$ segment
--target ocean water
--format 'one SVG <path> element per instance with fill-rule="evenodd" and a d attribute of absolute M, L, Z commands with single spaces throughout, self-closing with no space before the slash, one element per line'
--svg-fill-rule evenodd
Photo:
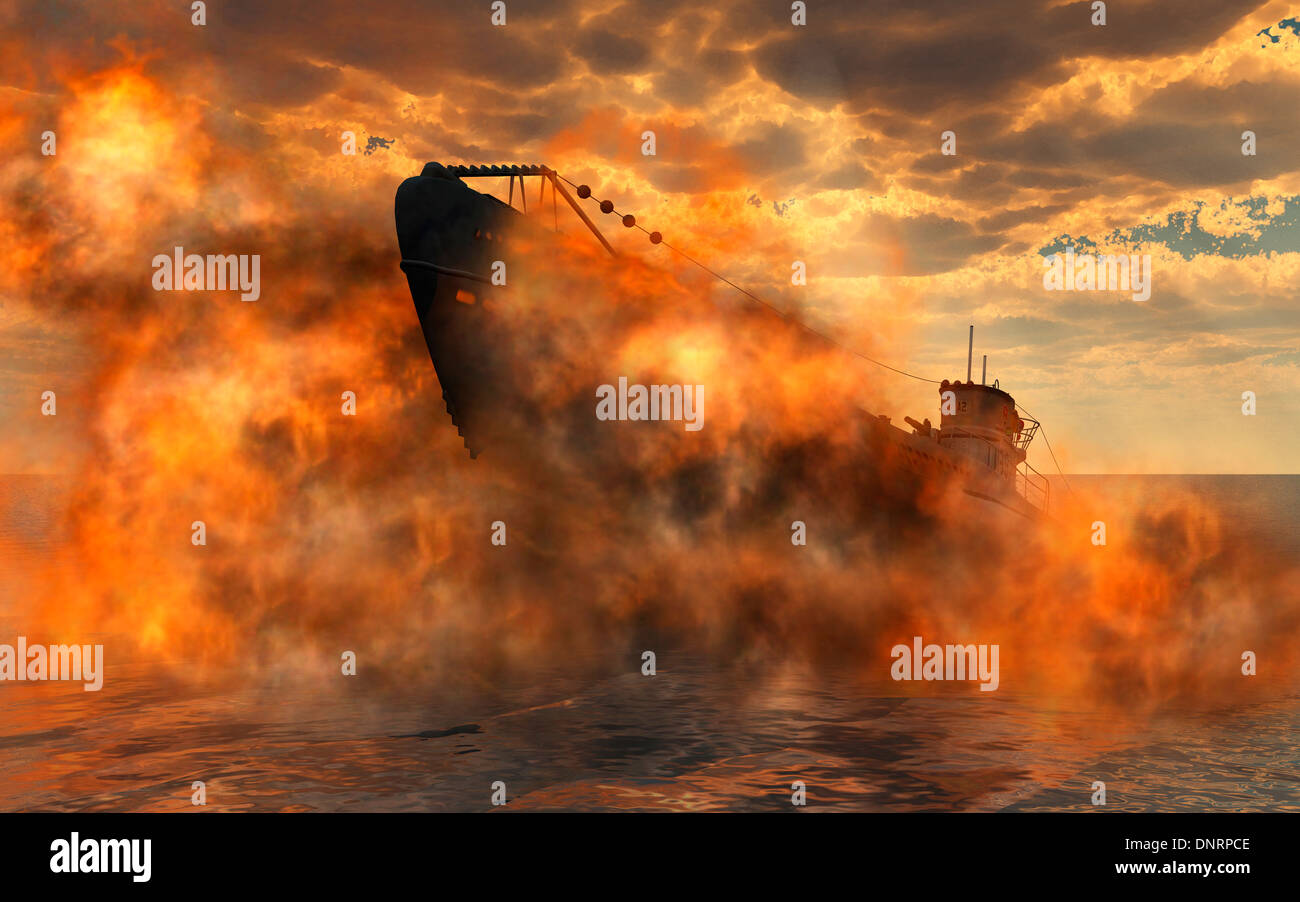
<path fill-rule="evenodd" d="M 979 697 L 902 697 L 885 684 L 869 693 L 853 675 L 751 674 L 685 655 L 664 657 L 653 680 L 632 672 L 582 678 L 557 668 L 471 692 L 424 687 L 406 694 L 355 684 L 345 692 L 282 684 L 218 690 L 178 680 L 149 660 L 111 662 L 103 690 L 92 694 L 71 683 L 0 683 L 0 810 L 193 811 L 191 782 L 205 781 L 208 810 L 489 810 L 493 782 L 506 782 L 510 810 L 683 810 L 790 811 L 791 782 L 805 781 L 809 810 L 988 810 L 1179 811 L 1300 810 L 1300 695 L 1293 689 L 1229 708 L 1188 705 L 1128 718 L 1002 692 Z M 62 484 L 40 477 L 0 477 L 0 643 L 25 631 L 13 606 L 38 576 L 37 562 L 60 551 L 56 516 Z M 1271 538 L 1299 548 L 1300 477 L 1073 477 L 1072 484 L 1114 498 L 1176 484 L 1223 504 Z M 1104 810 L 1089 803 L 1095 780 L 1108 784 Z"/>
<path fill-rule="evenodd" d="M 1286 475 L 1145 475 L 1113 476 L 1075 475 L 1067 478 L 1051 477 L 1053 497 L 1058 497 L 1072 488 L 1104 498 L 1132 498 L 1172 492 L 1191 493 L 1238 523 L 1245 524 L 1250 533 L 1290 549 L 1300 549 L 1300 476 Z"/>

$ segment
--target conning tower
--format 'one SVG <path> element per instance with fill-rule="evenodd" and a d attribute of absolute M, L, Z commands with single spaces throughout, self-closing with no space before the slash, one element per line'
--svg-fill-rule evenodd
<path fill-rule="evenodd" d="M 1019 413 L 1015 399 L 997 384 L 987 385 L 987 355 L 983 360 L 982 380 L 977 384 L 972 377 L 974 326 L 970 327 L 967 380 L 942 381 L 939 386 L 941 420 L 938 428 L 932 427 L 928 419 L 921 423 L 906 417 L 914 435 L 934 440 L 941 448 L 973 465 L 976 472 L 983 472 L 1040 510 L 1047 509 L 1050 486 L 1026 461 L 1027 449 L 1039 429 L 1038 422 Z"/>

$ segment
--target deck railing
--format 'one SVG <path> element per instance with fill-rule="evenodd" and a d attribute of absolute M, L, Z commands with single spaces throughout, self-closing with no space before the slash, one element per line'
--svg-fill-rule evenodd
<path fill-rule="evenodd" d="M 1017 468 L 1015 484 L 1016 492 L 1032 506 L 1047 514 L 1050 501 L 1050 482 L 1026 462 L 1022 462 Z"/>
<path fill-rule="evenodd" d="M 1041 425 L 1037 421 L 1023 417 L 1024 428 L 1013 438 L 1013 443 L 1019 450 L 1026 450 L 1028 446 L 1036 435 Z"/>

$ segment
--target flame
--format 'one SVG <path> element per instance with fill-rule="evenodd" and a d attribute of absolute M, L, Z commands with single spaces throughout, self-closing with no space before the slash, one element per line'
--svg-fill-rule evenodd
<path fill-rule="evenodd" d="M 1053 522 L 973 520 L 962 483 L 941 472 L 900 480 L 896 450 L 875 441 L 863 401 L 888 410 L 871 373 L 767 310 L 750 305 L 688 265 L 629 254 L 612 263 L 580 237 L 535 239 L 520 231 L 508 300 L 494 306 L 512 347 L 502 372 L 533 416 L 527 440 L 469 461 L 447 417 L 396 260 L 388 212 L 395 179 L 383 172 L 341 188 L 320 180 L 307 206 L 284 157 L 227 155 L 200 111 L 129 63 L 72 81 L 56 161 L 43 169 L 26 159 L 4 164 L 1 221 L 4 272 L 36 317 L 67 324 L 88 365 L 59 415 L 75 417 L 86 443 L 65 513 L 67 546 L 26 608 L 27 633 L 106 634 L 183 669 L 261 679 L 271 672 L 326 674 L 349 649 L 374 671 L 396 678 L 479 679 L 544 658 L 620 653 L 656 642 L 698 645 L 721 662 L 854 663 L 868 682 L 884 680 L 891 646 L 921 634 L 929 642 L 1000 643 L 1007 689 L 1142 705 L 1189 697 L 1238 698 L 1248 691 L 1236 673 L 1241 650 L 1254 649 L 1280 673 L 1295 662 L 1293 569 L 1194 497 L 1127 498 L 1110 519 L 1107 546 L 1089 541 L 1100 499 L 1059 493 Z M 193 252 L 260 253 L 266 288 L 256 304 L 222 292 L 153 292 L 147 261 L 180 243 Z M 693 434 L 672 423 L 596 424 L 592 387 L 618 379 L 704 385 L 706 428 Z M 781 247 L 736 216 L 692 229 L 688 221 L 724 209 L 740 164 L 720 151 L 700 163 L 720 192 L 676 218 L 681 234 L 718 260 L 744 246 Z M 575 157 L 599 120 L 590 119 L 553 149 Z M 220 218 L 233 182 L 256 215 Z M 792 521 L 808 523 L 809 545 L 790 544 Z M 491 545 L 489 525 L 508 523 L 508 545 Z M 341 415 L 343 392 L 357 393 L 358 416 Z M 191 543 L 196 520 L 205 524 L 207 545 Z M 29 210 L 32 183 L 40 185 L 40 210 Z M 950 688 L 910 684 L 908 693 Z"/>

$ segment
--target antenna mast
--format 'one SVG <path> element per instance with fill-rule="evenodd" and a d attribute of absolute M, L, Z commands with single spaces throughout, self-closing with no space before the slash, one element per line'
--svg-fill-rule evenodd
<path fill-rule="evenodd" d="M 972 323 L 970 326 L 968 348 L 968 358 L 967 383 L 971 383 L 973 355 L 973 338 L 974 326 Z"/>

